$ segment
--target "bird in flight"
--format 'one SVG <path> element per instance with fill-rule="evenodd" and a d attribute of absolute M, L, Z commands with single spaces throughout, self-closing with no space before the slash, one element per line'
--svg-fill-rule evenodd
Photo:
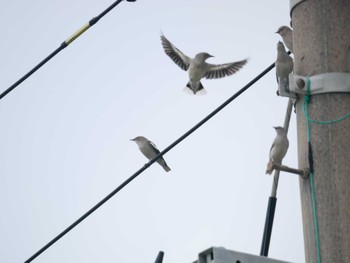
<path fill-rule="evenodd" d="M 200 81 L 202 78 L 211 79 L 221 78 L 232 75 L 242 68 L 247 62 L 247 59 L 235 62 L 228 63 L 215 65 L 216 64 L 210 64 L 206 62 L 207 59 L 213 56 L 205 52 L 198 53 L 194 58 L 190 58 L 173 45 L 162 33 L 161 36 L 161 42 L 164 50 L 167 55 L 183 70 L 188 71 L 189 77 L 189 81 L 185 87 L 188 88 L 195 94 L 200 91 L 205 89 Z"/>

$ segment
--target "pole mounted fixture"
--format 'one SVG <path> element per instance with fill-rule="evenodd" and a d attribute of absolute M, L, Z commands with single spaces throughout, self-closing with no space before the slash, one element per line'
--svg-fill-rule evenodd
<path fill-rule="evenodd" d="M 295 93 L 290 87 L 290 79 L 291 73 L 287 82 L 285 82 L 281 80 L 279 80 L 278 85 L 278 95 L 282 97 L 286 97 L 295 99 L 297 98 Z"/>
<path fill-rule="evenodd" d="M 299 175 L 304 179 L 308 179 L 309 177 L 309 170 L 308 168 L 300 169 L 291 168 L 287 166 L 283 165 L 281 165 L 273 164 L 272 167 L 273 169 L 290 173 Z"/>
<path fill-rule="evenodd" d="M 310 95 L 325 93 L 341 92 L 345 92 L 350 93 L 350 73 L 340 72 L 329 72 L 331 73 L 326 73 L 314 75 L 309 77 L 311 83 L 310 90 Z M 291 74 L 289 77 L 289 84 L 292 91 L 299 94 L 303 94 L 303 95 L 307 94 L 306 83 L 306 77 L 298 75 Z"/>

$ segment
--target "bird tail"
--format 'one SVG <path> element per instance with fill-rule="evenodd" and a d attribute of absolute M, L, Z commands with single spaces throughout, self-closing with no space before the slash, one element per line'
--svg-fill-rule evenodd
<path fill-rule="evenodd" d="M 163 167 L 166 172 L 167 172 L 171 171 L 170 166 L 169 168 L 167 164 L 166 163 Z"/>
<path fill-rule="evenodd" d="M 271 161 L 269 161 L 267 165 L 266 174 L 267 174 L 271 175 L 273 170 L 273 162 Z"/>
<path fill-rule="evenodd" d="M 190 84 L 192 83 L 188 82 L 186 85 L 185 90 L 187 92 L 189 92 L 189 90 L 195 95 L 205 95 L 206 93 L 206 92 L 201 82 L 197 82 L 199 83 L 195 86 Z"/>
<path fill-rule="evenodd" d="M 162 166 L 165 171 L 167 172 L 171 171 L 170 167 L 169 167 L 163 158 L 159 158 L 161 159 L 158 159 L 158 163 Z"/>

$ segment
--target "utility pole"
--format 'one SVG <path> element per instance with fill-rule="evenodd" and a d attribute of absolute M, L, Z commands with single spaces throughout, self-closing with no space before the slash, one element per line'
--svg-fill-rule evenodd
<path fill-rule="evenodd" d="M 310 123 L 310 142 L 312 149 L 314 168 L 312 177 L 308 179 L 300 179 L 300 187 L 306 259 L 307 263 L 333 262 L 342 263 L 350 262 L 350 117 L 330 124 Z M 308 108 L 310 118 L 319 121 L 327 121 L 336 120 L 350 112 L 350 89 L 349 75 L 345 74 L 350 72 L 350 0 L 290 0 L 293 31 L 294 75 L 310 76 L 311 94 Z M 302 109 L 304 98 L 303 94 L 298 94 L 297 105 L 297 121 L 299 168 L 309 167 L 308 132 L 308 123 Z M 322 93 L 311 90 L 316 84 L 314 77 L 325 73 L 326 93 Z M 348 87 L 341 87 L 337 80 L 341 77 Z M 338 78 L 331 74 L 336 72 L 344 74 Z M 306 91 L 307 84 L 298 86 L 301 90 Z M 339 89 L 349 89 L 349 91 L 339 92 Z"/>

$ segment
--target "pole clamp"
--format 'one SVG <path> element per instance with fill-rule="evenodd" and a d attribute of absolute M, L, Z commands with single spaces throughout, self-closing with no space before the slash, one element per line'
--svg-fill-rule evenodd
<path fill-rule="evenodd" d="M 310 94 L 333 93 L 337 92 L 340 93 L 350 93 L 350 73 L 336 72 L 327 73 L 315 75 L 309 77 L 311 83 L 310 90 Z M 289 74 L 289 86 L 291 93 L 301 94 L 305 95 L 307 93 L 306 84 L 306 78 L 307 77 L 293 74 Z"/>

